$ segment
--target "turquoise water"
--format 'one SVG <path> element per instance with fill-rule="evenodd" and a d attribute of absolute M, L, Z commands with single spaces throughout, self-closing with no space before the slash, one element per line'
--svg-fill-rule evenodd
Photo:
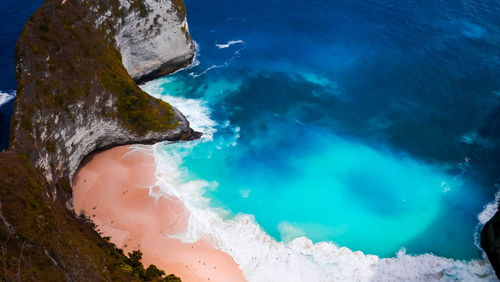
<path fill-rule="evenodd" d="M 198 65 L 146 85 L 145 90 L 162 95 L 187 114 L 195 128 L 205 133 L 205 138 L 195 146 L 181 144 L 164 148 L 182 155 L 181 171 L 184 181 L 206 180 L 205 194 L 212 206 L 229 212 L 223 216 L 230 218 L 240 213 L 253 215 L 257 223 L 276 240 L 286 242 L 304 235 L 315 242 L 328 241 L 369 254 L 390 257 L 403 247 L 411 254 L 429 253 L 459 259 L 480 258 L 482 253 L 474 244 L 478 215 L 486 204 L 494 199 L 496 189 L 493 184 L 498 166 L 494 155 L 496 147 L 482 143 L 500 103 L 498 95 L 500 67 L 493 48 L 500 42 L 493 6 L 477 5 L 475 9 L 452 3 L 417 4 L 410 1 L 397 2 L 369 1 L 363 7 L 339 1 L 246 2 L 240 1 L 209 3 L 196 0 L 188 0 L 187 5 L 191 32 L 199 46 Z M 201 107 L 208 116 L 200 114 Z"/>
<path fill-rule="evenodd" d="M 314 241 L 332 241 L 342 246 L 385 257 L 391 257 L 403 246 L 411 253 L 431 253 L 456 258 L 472 258 L 481 256 L 479 250 L 474 246 L 473 237 L 477 223 L 476 215 L 489 200 L 479 187 L 470 182 L 466 184 L 460 176 L 452 173 L 444 167 L 418 160 L 403 152 L 340 137 L 327 128 L 304 123 L 285 114 L 263 111 L 258 103 L 253 106 L 234 106 L 237 110 L 227 119 L 216 119 L 215 132 L 212 141 L 203 141 L 193 147 L 187 145 L 167 146 L 166 149 L 181 152 L 184 181 L 199 180 L 207 181 L 205 196 L 211 199 L 211 207 L 221 207 L 230 212 L 225 218 L 230 218 L 238 213 L 251 214 L 266 232 L 278 240 L 286 242 L 304 235 Z M 206 81 L 195 88 L 204 90 L 204 99 L 200 99 L 209 109 L 212 102 L 213 107 L 240 94 L 241 84 L 223 79 L 216 81 Z M 156 91 L 177 97 L 191 80 L 201 80 L 179 72 L 166 82 L 158 81 L 161 89 Z M 238 117 L 248 119 L 245 123 L 232 124 Z M 217 116 L 217 112 L 212 112 L 211 116 Z"/>
<path fill-rule="evenodd" d="M 275 238 L 288 241 L 299 236 L 306 236 L 315 241 L 335 241 L 352 249 L 385 256 L 390 256 L 407 242 L 416 237 L 430 225 L 442 208 L 443 189 L 440 184 L 448 177 L 442 173 L 408 159 L 381 153 L 363 145 L 350 143 L 333 136 L 327 136 L 305 130 L 305 134 L 315 140 L 312 149 L 298 147 L 284 148 L 278 144 L 284 140 L 269 141 L 270 135 L 263 140 L 254 140 L 250 146 L 238 146 L 228 149 L 217 149 L 211 144 L 204 144 L 195 148 L 184 164 L 189 169 L 191 176 L 218 182 L 217 189 L 207 194 L 215 199 L 215 206 L 223 206 L 231 210 L 255 215 L 258 223 Z M 273 152 L 268 151 L 269 146 L 287 157 L 285 164 L 275 163 L 280 157 L 272 157 Z"/>

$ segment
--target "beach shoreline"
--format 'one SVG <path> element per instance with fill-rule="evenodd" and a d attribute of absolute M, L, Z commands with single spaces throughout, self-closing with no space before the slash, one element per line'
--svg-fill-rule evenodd
<path fill-rule="evenodd" d="M 141 250 L 143 254 L 143 263 L 146 267 L 151 263 L 168 273 L 173 273 L 184 281 L 245 281 L 242 271 L 230 255 L 214 248 L 206 241 L 202 239 L 192 243 L 184 243 L 180 240 L 170 237 L 185 231 L 188 224 L 189 212 L 181 201 L 174 197 L 154 196 L 150 194 L 157 189 L 156 166 L 152 146 L 138 145 L 131 146 L 120 146 L 96 153 L 84 162 L 73 181 L 74 210 L 79 216 L 82 212 L 96 224 L 98 232 L 104 237 L 110 237 L 110 241 L 127 253 L 136 250 Z"/>

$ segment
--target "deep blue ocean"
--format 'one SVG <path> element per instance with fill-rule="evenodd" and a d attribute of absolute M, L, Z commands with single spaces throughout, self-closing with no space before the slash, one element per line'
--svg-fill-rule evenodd
<path fill-rule="evenodd" d="M 0 151 L 7 148 L 8 144 L 9 125 L 13 107 L 14 99 L 10 98 L 14 95 L 17 85 L 14 69 L 14 51 L 17 40 L 25 23 L 29 17 L 43 2 L 42 0 L 2 0 L 0 3 L 0 24 L 2 27 L 0 34 L 0 120 Z"/>
<path fill-rule="evenodd" d="M 474 243 L 479 222 L 477 217 L 487 203 L 494 201 L 499 176 L 500 56 L 500 8 L 497 1 L 294 1 L 186 0 L 190 31 L 199 48 L 196 66 L 148 84 L 143 88 L 151 93 L 160 94 L 172 101 L 197 101 L 207 107 L 213 126 L 205 133 L 214 131 L 213 140 L 190 146 L 165 147 L 182 153 L 181 170 L 186 181 L 201 180 L 206 182 L 204 193 L 213 208 L 222 208 L 227 219 L 239 214 L 251 214 L 263 229 L 278 241 L 287 242 L 304 235 L 315 242 L 328 241 L 369 254 L 391 257 L 403 247 L 411 254 L 429 253 L 457 259 L 480 258 L 482 253 Z"/>

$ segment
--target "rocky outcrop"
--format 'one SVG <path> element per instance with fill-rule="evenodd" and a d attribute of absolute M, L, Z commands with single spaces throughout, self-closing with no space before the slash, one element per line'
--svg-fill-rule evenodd
<path fill-rule="evenodd" d="M 67 177 L 71 180 L 82 160 L 93 151 L 119 145 L 137 143 L 150 144 L 165 140 L 180 140 L 182 136 L 190 134 L 189 123 L 180 111 L 174 108 L 174 118 L 177 122 L 177 126 L 170 130 L 163 132 L 156 132 L 152 131 L 142 134 L 136 132 L 132 132 L 125 127 L 117 120 L 110 118 L 93 118 L 89 119 L 75 114 L 75 122 L 70 124 L 58 121 L 58 114 L 52 114 L 46 117 L 55 123 L 51 126 L 57 130 L 50 137 L 56 149 L 52 153 L 46 148 L 39 151 L 35 160 L 35 166 L 45 171 L 45 176 L 50 183 L 54 182 L 58 177 L 63 176 Z M 93 105 L 86 109 L 92 115 L 101 110 L 99 106 Z M 70 111 L 74 112 L 83 111 L 82 106 L 77 106 Z M 47 131 L 41 131 L 42 137 L 49 138 Z M 52 168 L 55 163 L 56 173 L 53 173 Z M 66 156 L 62 158 L 59 156 Z"/>
<path fill-rule="evenodd" d="M 190 133 L 189 123 L 180 112 L 169 105 L 149 96 L 137 87 L 128 73 L 140 80 L 175 70 L 190 63 L 194 53 L 193 43 L 189 35 L 183 5 L 170 0 L 120 1 L 67 1 L 63 4 L 58 1 L 47 1 L 26 26 L 20 39 L 16 52 L 19 87 L 12 127 L 12 149 L 27 151 L 36 167 L 42 169 L 49 183 L 54 183 L 61 178 L 71 178 L 83 158 L 94 150 L 120 144 L 137 143 L 150 143 L 162 140 L 186 139 Z"/>
<path fill-rule="evenodd" d="M 122 55 L 122 60 L 125 67 L 134 80 L 141 82 L 166 74 L 188 65 L 193 59 L 195 48 L 189 32 L 184 6 L 177 1 L 161 0 L 145 0 L 143 6 L 136 11 L 127 15 L 119 24 L 115 34 L 115 38 Z M 131 3 L 125 1 L 121 1 L 122 7 L 126 10 L 130 10 Z"/>
<path fill-rule="evenodd" d="M 25 25 L 16 48 L 16 74 L 18 82 L 17 96 L 12 119 L 9 151 L 0 152 L 0 237 L 2 253 L 0 257 L 4 278 L 8 280 L 93 281 L 109 280 L 130 281 L 141 279 L 151 280 L 141 265 L 127 259 L 121 251 L 99 236 L 87 219 L 77 216 L 71 208 L 72 192 L 70 182 L 83 158 L 93 151 L 117 145 L 133 143 L 151 143 L 163 140 L 188 140 L 196 137 L 183 114 L 170 105 L 143 92 L 135 82 L 173 71 L 190 63 L 194 53 L 193 43 L 189 35 L 182 0 L 47 0 Z"/>
<path fill-rule="evenodd" d="M 498 189 L 500 181 L 500 122 L 500 107 L 496 107 L 487 115 L 484 124 L 478 132 L 481 141 L 476 146 L 471 155 L 475 163 L 476 170 L 481 172 L 485 181 L 484 186 L 489 187 L 494 187 Z M 481 245 L 498 277 L 500 280 L 500 213 L 498 210 L 493 217 L 485 224 L 481 233 Z"/>

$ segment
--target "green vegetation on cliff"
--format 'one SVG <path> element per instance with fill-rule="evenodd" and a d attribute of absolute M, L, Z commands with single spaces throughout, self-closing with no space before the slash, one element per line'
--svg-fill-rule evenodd
<path fill-rule="evenodd" d="M 47 190 L 48 184 L 39 171 L 34 168 L 26 156 L 12 152 L 1 152 L 0 157 L 0 198 L 1 202 L 0 217 L 0 263 L 3 277 L 8 281 L 14 280 L 51 281 L 74 280 L 99 280 L 105 278 L 120 281 L 140 280 L 147 281 L 160 281 L 165 274 L 154 266 L 149 266 L 146 270 L 140 262 L 142 255 L 138 250 L 127 257 L 112 244 L 101 238 L 97 232 L 93 230 L 93 224 L 87 219 L 78 217 L 56 199 L 55 190 Z M 68 183 L 60 182 L 56 188 L 60 191 L 71 190 Z M 181 281 L 173 276 L 166 276 L 163 281 Z M 74 275 L 84 275 L 79 277 Z"/>
<path fill-rule="evenodd" d="M 132 0 L 129 8 L 131 10 L 137 11 L 139 12 L 139 16 L 145 18 L 143 17 L 147 17 L 149 12 L 144 2 L 140 0 Z"/>
<path fill-rule="evenodd" d="M 130 77 L 121 63 L 121 57 L 118 51 L 112 46 L 104 50 L 100 50 L 100 52 L 96 54 L 103 63 L 103 67 L 99 75 L 101 84 L 112 93 L 120 93 L 116 104 L 118 109 L 117 115 L 131 131 L 137 131 L 140 133 L 144 133 L 148 131 L 165 131 L 173 128 L 178 124 L 175 123 L 174 114 L 171 106 L 163 101 L 153 98 L 141 90 Z"/>
<path fill-rule="evenodd" d="M 33 130 L 33 112 L 38 111 L 58 111 L 67 114 L 72 105 L 83 99 L 88 105 L 98 95 L 100 99 L 116 99 L 116 109 L 103 109 L 103 115 L 118 119 L 133 132 L 143 134 L 149 131 L 165 131 L 173 128 L 177 125 L 172 108 L 169 104 L 150 96 L 139 88 L 128 74 L 122 63 L 120 52 L 116 49 L 113 34 L 113 26 L 118 19 L 104 21 L 99 27 L 94 26 L 97 19 L 90 11 L 96 5 L 106 11 L 118 13 L 122 11 L 119 7 L 118 0 L 112 0 L 105 3 L 96 0 L 78 4 L 68 1 L 63 6 L 57 1 L 48 1 L 32 16 L 25 26 L 16 49 L 16 58 L 23 63 L 23 67 L 27 67 L 31 76 L 18 77 L 18 92 L 30 92 L 36 94 L 30 97 L 23 95 L 22 108 L 21 127 L 30 134 Z M 145 2 L 136 0 L 134 6 L 143 7 Z M 13 123 L 20 122 L 14 118 Z M 32 60 L 28 64 L 27 59 Z"/>

